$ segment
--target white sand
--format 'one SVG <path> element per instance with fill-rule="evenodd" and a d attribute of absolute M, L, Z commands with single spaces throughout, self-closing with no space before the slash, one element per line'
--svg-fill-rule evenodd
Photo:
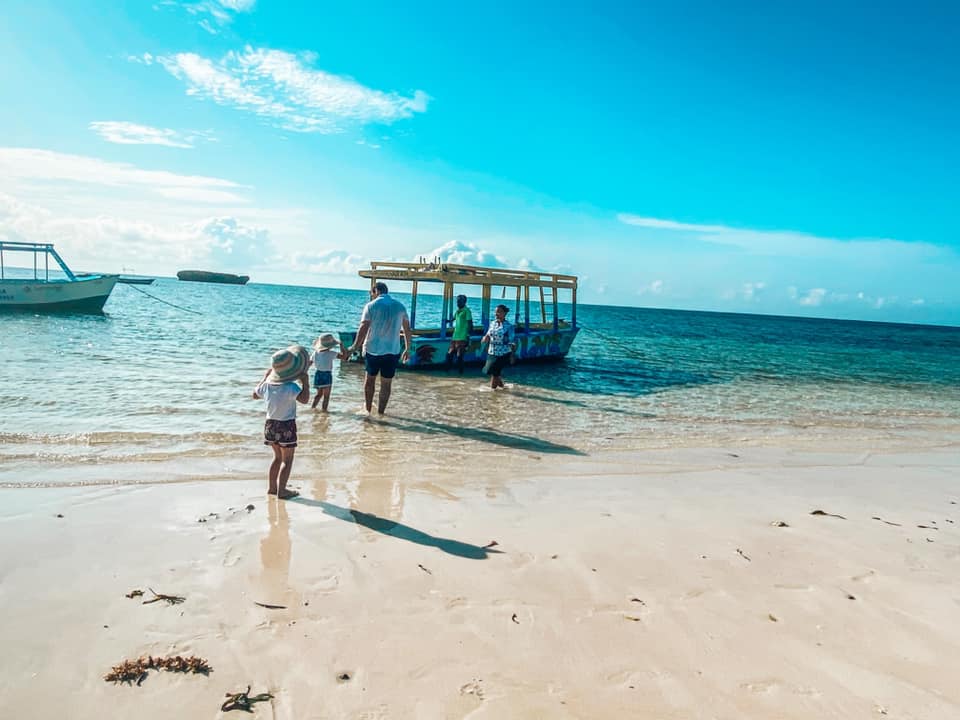
<path fill-rule="evenodd" d="M 960 718 L 960 474 L 960 452 L 954 447 L 907 455 L 858 452 L 817 454 L 758 448 L 610 454 L 580 459 L 542 458 L 538 477 L 518 478 L 508 469 L 463 468 L 468 479 L 410 473 L 392 483 L 382 477 L 296 479 L 305 502 L 267 502 L 260 483 L 214 482 L 111 488 L 0 490 L 0 638 L 0 699 L 10 718 L 213 718 L 228 690 L 271 691 L 275 700 L 254 706 L 258 718 L 803 718 Z M 101 676 L 122 659 L 143 654 L 200 654 L 214 667 L 210 677 L 151 672 L 141 687 L 108 685 Z M 123 594 L 146 587 L 187 597 L 181 605 L 144 604 Z M 353 519 L 350 507 L 385 519 Z M 254 601 L 288 606 L 278 611 L 257 607 Z M 847 519 L 809 515 L 818 508 Z M 481 548 L 495 539 L 495 555 Z"/>

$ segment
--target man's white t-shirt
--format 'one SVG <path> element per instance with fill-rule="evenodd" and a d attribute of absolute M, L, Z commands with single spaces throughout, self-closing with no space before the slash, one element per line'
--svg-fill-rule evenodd
<path fill-rule="evenodd" d="M 363 350 L 365 354 L 374 355 L 399 355 L 402 349 L 401 334 L 403 320 L 408 318 L 404 305 L 387 294 L 382 294 L 372 301 L 366 304 L 362 313 L 361 322 L 370 321 L 369 330 L 364 343 Z"/>
<path fill-rule="evenodd" d="M 301 386 L 291 381 L 282 383 L 276 383 L 262 382 L 256 389 L 256 394 L 267 401 L 267 409 L 266 420 L 288 420 L 295 419 L 297 414 L 297 397 L 301 391 Z"/>

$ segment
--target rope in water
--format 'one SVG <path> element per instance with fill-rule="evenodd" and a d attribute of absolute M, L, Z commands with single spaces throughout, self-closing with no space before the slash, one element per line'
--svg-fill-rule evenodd
<path fill-rule="evenodd" d="M 135 285 L 129 284 L 126 286 L 140 293 L 157 301 L 183 311 L 194 314 L 202 315 L 203 313 L 178 305 L 169 302 L 153 295 L 141 289 Z"/>

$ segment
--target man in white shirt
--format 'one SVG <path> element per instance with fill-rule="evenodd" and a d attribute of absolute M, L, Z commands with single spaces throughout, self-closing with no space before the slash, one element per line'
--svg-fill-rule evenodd
<path fill-rule="evenodd" d="M 355 341 L 348 351 L 352 353 L 362 346 L 365 361 L 366 373 L 364 388 L 366 411 L 371 413 L 377 375 L 381 377 L 378 401 L 378 415 L 383 416 L 390 397 L 392 382 L 398 363 L 407 363 L 411 347 L 412 335 L 407 312 L 403 304 L 389 296 L 387 284 L 378 281 L 371 292 L 371 301 L 364 306 Z M 400 343 L 401 332 L 406 343 L 401 355 Z"/>

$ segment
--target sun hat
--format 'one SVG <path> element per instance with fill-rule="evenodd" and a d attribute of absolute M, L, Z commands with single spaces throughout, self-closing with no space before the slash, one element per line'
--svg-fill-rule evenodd
<path fill-rule="evenodd" d="M 276 352 L 271 356 L 272 371 L 267 381 L 271 383 L 282 383 L 294 380 L 301 376 L 306 370 L 309 357 L 307 349 L 300 345 L 292 345 L 287 348 Z"/>
<path fill-rule="evenodd" d="M 339 343 L 332 333 L 325 333 L 320 336 L 318 342 L 318 346 L 325 349 L 329 349 L 337 346 Z"/>

